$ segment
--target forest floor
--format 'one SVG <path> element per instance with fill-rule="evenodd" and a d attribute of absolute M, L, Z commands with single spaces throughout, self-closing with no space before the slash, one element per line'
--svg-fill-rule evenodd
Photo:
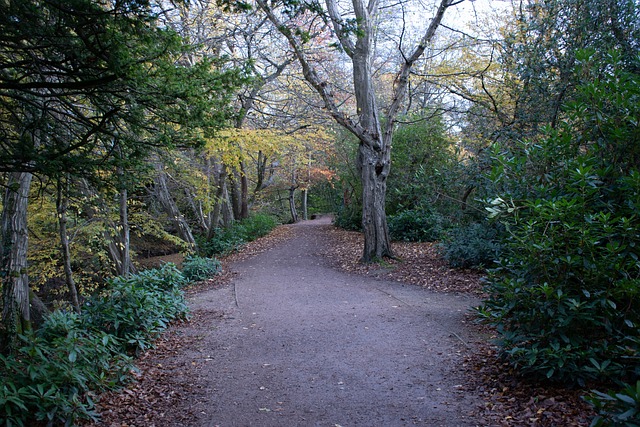
<path fill-rule="evenodd" d="M 97 401 L 103 417 L 99 426 L 386 426 L 422 425 L 429 426 L 588 426 L 594 414 L 581 397 L 584 392 L 528 382 L 517 378 L 496 353 L 493 330 L 477 324 L 471 309 L 483 298 L 480 272 L 450 269 L 433 243 L 394 243 L 397 260 L 368 265 L 358 263 L 362 246 L 362 235 L 334 228 L 327 218 L 280 227 L 265 238 L 248 244 L 243 250 L 222 260 L 225 274 L 187 289 L 192 314 L 189 321 L 175 325 L 157 341 L 155 348 L 141 355 L 137 380 L 120 392 L 103 394 Z"/>

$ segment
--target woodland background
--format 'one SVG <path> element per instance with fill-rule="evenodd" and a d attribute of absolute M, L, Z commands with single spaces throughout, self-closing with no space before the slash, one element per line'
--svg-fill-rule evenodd
<path fill-rule="evenodd" d="M 502 354 L 520 375 L 601 392 L 590 393 L 599 414 L 593 425 L 639 425 L 640 381 L 639 231 L 640 185 L 640 4 L 635 0 L 525 0 L 508 2 L 344 3 L 289 0 L 267 3 L 121 0 L 109 1 L 8 0 L 0 3 L 0 178 L 3 188 L 0 272 L 3 286 L 0 332 L 0 416 L 6 425 L 26 425 L 34 421 L 68 424 L 96 416 L 92 399 L 95 392 L 118 387 L 126 378 L 136 353 L 148 347 L 171 320 L 188 315 L 180 287 L 220 272 L 216 256 L 229 253 L 277 225 L 334 212 L 336 226 L 365 231 L 365 262 L 391 255 L 384 239 L 439 242 L 442 255 L 452 266 L 486 271 L 486 299 L 476 312 L 498 332 Z M 146 270 L 150 256 L 183 253 L 181 268 L 169 264 Z"/>

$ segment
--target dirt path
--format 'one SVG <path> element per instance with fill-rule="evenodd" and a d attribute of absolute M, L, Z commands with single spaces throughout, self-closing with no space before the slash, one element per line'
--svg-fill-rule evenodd
<path fill-rule="evenodd" d="M 472 426 L 477 424 L 469 414 L 481 401 L 464 393 L 463 357 L 468 349 L 464 344 L 474 339 L 465 328 L 464 313 L 476 301 L 469 297 L 434 293 L 419 287 L 343 273 L 333 268 L 326 258 L 328 220 L 306 221 L 292 227 L 292 237 L 268 251 L 232 266 L 238 275 L 230 285 L 197 294 L 190 299 L 195 322 L 179 329 L 184 346 L 156 364 L 164 372 L 168 393 L 179 395 L 164 399 L 171 407 L 155 408 L 155 420 L 147 417 L 148 425 L 217 426 Z"/>

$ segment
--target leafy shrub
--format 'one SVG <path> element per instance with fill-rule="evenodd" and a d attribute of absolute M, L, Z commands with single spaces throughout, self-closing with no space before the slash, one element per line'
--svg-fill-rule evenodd
<path fill-rule="evenodd" d="M 334 225 L 343 229 L 353 231 L 362 231 L 362 214 L 361 210 L 357 209 L 352 209 L 341 207 L 338 211 L 334 219 Z"/>
<path fill-rule="evenodd" d="M 109 287 L 107 291 L 100 295 L 92 297 L 87 303 L 83 313 L 87 317 L 87 321 L 90 326 L 114 336 L 123 340 L 127 350 L 136 352 L 148 348 L 155 337 L 168 326 L 171 321 L 186 316 L 187 308 L 183 294 L 178 287 L 186 282 L 184 278 L 173 264 L 166 264 L 160 269 L 148 270 L 142 275 L 133 275 L 129 277 L 117 277 L 108 281 Z M 160 284 L 162 278 L 167 278 L 170 282 Z"/>
<path fill-rule="evenodd" d="M 4 425 L 30 425 L 33 420 L 42 421 L 54 425 L 74 425 L 77 419 L 97 420 L 97 415 L 90 391 L 114 389 L 125 379 L 132 368 L 131 359 L 120 352 L 121 344 L 116 338 L 103 332 L 87 328 L 82 317 L 74 313 L 57 311 L 53 313 L 36 333 L 31 331 L 20 337 L 23 344 L 16 355 L 0 356 L 0 375 L 3 379 L 3 384 L 0 388 L 0 419 L 4 420 Z"/>
<path fill-rule="evenodd" d="M 214 235 L 211 239 L 207 239 L 201 236 L 198 240 L 198 246 L 200 254 L 206 257 L 212 257 L 216 255 L 227 255 L 237 250 L 246 243 L 266 235 L 276 227 L 278 223 L 273 216 L 261 214 L 256 214 L 240 222 L 234 224 L 230 227 L 225 229 L 216 229 Z"/>
<path fill-rule="evenodd" d="M 183 274 L 188 281 L 202 281 L 213 277 L 221 272 L 221 265 L 219 261 L 215 259 L 196 256 L 188 256 L 183 263 Z"/>
<path fill-rule="evenodd" d="M 244 239 L 247 241 L 253 241 L 270 233 L 278 224 L 276 218 L 270 215 L 260 214 L 255 214 L 244 220 L 241 223 L 244 229 Z"/>
<path fill-rule="evenodd" d="M 567 122 L 548 132 L 544 140 L 522 143 L 496 154 L 492 177 L 506 183 L 503 194 L 493 199 L 487 210 L 506 224 L 508 235 L 498 266 L 489 274 L 487 291 L 490 296 L 479 312 L 498 328 L 504 353 L 521 372 L 563 381 L 583 383 L 589 379 L 606 380 L 636 378 L 640 371 L 640 265 L 637 246 L 640 241 L 640 177 L 637 147 L 637 118 L 640 114 L 640 76 L 623 72 L 615 63 L 602 79 L 597 78 L 579 89 L 579 101 L 571 107 Z M 626 156 L 618 150 L 627 146 Z"/>
<path fill-rule="evenodd" d="M 443 221 L 441 216 L 424 208 L 419 208 L 411 210 L 406 210 L 401 212 L 396 215 L 390 216 L 388 222 L 390 237 L 394 240 L 410 241 L 419 242 L 434 241 L 440 239 L 443 233 Z"/>
<path fill-rule="evenodd" d="M 446 240 L 442 245 L 444 256 L 451 266 L 458 268 L 483 267 L 491 265 L 500 252 L 500 246 L 497 229 L 484 222 L 481 223 L 475 222 L 452 230 L 448 235 Z"/>
<path fill-rule="evenodd" d="M 117 277 L 111 279 L 111 283 L 122 283 L 124 282 L 133 283 L 139 286 L 151 289 L 154 288 L 165 290 L 170 290 L 184 286 L 186 284 L 187 280 L 181 271 L 180 271 L 174 263 L 165 263 L 160 268 L 141 271 L 137 274 L 126 277 Z"/>
<path fill-rule="evenodd" d="M 625 385 L 625 388 L 619 392 L 610 391 L 609 393 L 605 393 L 594 391 L 594 394 L 586 399 L 598 410 L 599 414 L 591 423 L 591 427 L 636 427 L 640 426 L 640 380 L 638 380 L 635 386 L 631 385 Z"/>
<path fill-rule="evenodd" d="M 24 342 L 15 354 L 0 355 L 0 377 L 4 378 L 0 391 L 0 419 L 5 421 L 4 425 L 31 426 L 35 420 L 51 425 L 75 425 L 78 419 L 97 420 L 97 414 L 91 396 L 93 392 L 117 388 L 128 379 L 133 366 L 127 353 L 148 348 L 156 335 L 166 328 L 170 321 L 186 315 L 187 309 L 180 287 L 186 280 L 174 265 L 168 264 L 159 269 L 146 271 L 129 277 L 115 277 L 108 282 L 110 287 L 103 294 L 90 298 L 81 315 L 70 312 L 57 311 L 52 313 L 37 332 L 30 331 L 19 338 Z"/>

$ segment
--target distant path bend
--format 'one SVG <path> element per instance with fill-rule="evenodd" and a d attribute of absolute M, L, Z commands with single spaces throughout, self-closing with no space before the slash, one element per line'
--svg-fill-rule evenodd
<path fill-rule="evenodd" d="M 191 426 L 328 426 L 476 426 L 469 415 L 481 400 L 464 393 L 463 355 L 467 349 L 464 342 L 474 341 L 464 323 L 464 313 L 478 301 L 466 296 L 433 293 L 420 287 L 347 274 L 333 268 L 323 255 L 330 243 L 327 236 L 328 220 L 320 219 L 292 225 L 292 237 L 268 251 L 232 266 L 238 273 L 233 285 L 197 294 L 190 303 L 194 312 L 223 312 L 223 317 L 212 319 L 200 332 L 199 340 L 187 350 L 187 356 L 201 364 L 190 402 Z"/>

